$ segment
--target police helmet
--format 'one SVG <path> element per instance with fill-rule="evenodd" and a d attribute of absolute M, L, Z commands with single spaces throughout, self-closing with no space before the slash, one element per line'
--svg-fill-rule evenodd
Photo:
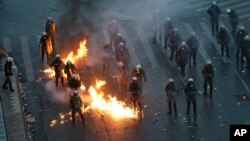
<path fill-rule="evenodd" d="M 189 78 L 188 81 L 189 82 L 193 82 L 193 78 Z"/>
<path fill-rule="evenodd" d="M 47 35 L 47 34 L 44 30 L 42 33 L 43 36 Z"/>
<path fill-rule="evenodd" d="M 58 53 L 56 56 L 56 58 L 60 58 L 61 57 Z"/>
<path fill-rule="evenodd" d="M 171 20 L 170 17 L 167 17 L 166 20 L 169 21 Z"/>
<path fill-rule="evenodd" d="M 13 60 L 13 58 L 12 57 L 8 57 L 7 60 L 8 62 L 12 62 Z"/>
<path fill-rule="evenodd" d="M 244 37 L 244 40 L 249 40 L 250 38 L 248 35 Z"/>
<path fill-rule="evenodd" d="M 117 33 L 117 36 L 121 37 L 123 35 L 121 33 Z"/>
<path fill-rule="evenodd" d="M 124 43 L 122 42 L 119 43 L 120 46 L 124 46 Z"/>
<path fill-rule="evenodd" d="M 193 36 L 195 36 L 197 34 L 194 32 L 189 33 Z"/>
<path fill-rule="evenodd" d="M 187 44 L 185 42 L 181 42 L 181 46 L 185 46 Z"/>
<path fill-rule="evenodd" d="M 211 64 L 211 60 L 207 60 L 206 63 L 207 64 Z"/>
<path fill-rule="evenodd" d="M 226 9 L 226 13 L 231 13 L 231 9 Z"/>
<path fill-rule="evenodd" d="M 71 60 L 67 60 L 66 64 L 67 63 L 68 64 L 72 64 L 72 61 Z"/>
<path fill-rule="evenodd" d="M 169 82 L 173 82 L 175 81 L 171 78 L 170 77 Z"/>
<path fill-rule="evenodd" d="M 78 91 L 77 90 L 73 90 L 73 94 L 76 95 L 78 94 Z"/>
<path fill-rule="evenodd" d="M 51 21 L 52 19 L 52 17 L 48 17 L 47 20 Z"/>
<path fill-rule="evenodd" d="M 139 64 L 135 67 L 137 68 L 141 68 L 141 65 Z"/>
<path fill-rule="evenodd" d="M 212 1 L 212 5 L 216 5 L 217 4 L 216 1 Z"/>
<path fill-rule="evenodd" d="M 240 26 L 239 29 L 243 29 L 242 30 L 246 28 L 244 26 Z"/>
<path fill-rule="evenodd" d="M 135 81 L 137 80 L 137 77 L 132 77 L 132 80 Z"/>
<path fill-rule="evenodd" d="M 77 75 L 75 74 L 74 74 L 71 76 L 73 77 L 71 78 L 76 80 L 77 79 Z"/>
<path fill-rule="evenodd" d="M 123 62 L 118 62 L 118 66 L 121 67 L 123 67 L 124 63 L 123 65 Z"/>

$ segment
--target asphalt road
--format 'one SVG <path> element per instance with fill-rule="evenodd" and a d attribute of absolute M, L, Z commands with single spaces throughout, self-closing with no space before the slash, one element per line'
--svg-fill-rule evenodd
<path fill-rule="evenodd" d="M 109 0 L 104 2 L 95 0 L 90 4 L 82 0 L 68 1 L 64 0 L 58 1 L 47 0 L 41 1 L 30 1 L 24 2 L 15 0 L 13 1 L 4 1 L 0 8 L 0 22 L 1 31 L 0 36 L 2 43 L 0 47 L 4 49 L 14 57 L 20 71 L 23 75 L 23 81 L 29 93 L 28 105 L 30 113 L 36 117 L 36 121 L 33 125 L 35 131 L 35 140 L 40 141 L 67 141 L 71 140 L 78 141 L 106 140 L 119 141 L 138 141 L 142 140 L 149 141 L 155 140 L 188 141 L 229 141 L 229 124 L 250 124 L 249 101 L 242 101 L 241 95 L 249 95 L 250 80 L 249 73 L 244 66 L 235 66 L 235 51 L 232 40 L 229 51 L 232 58 L 228 59 L 220 57 L 220 49 L 216 41 L 211 35 L 209 20 L 205 11 L 210 2 L 203 0 L 155 1 L 151 0 L 132 2 L 132 0 L 124 2 L 120 0 L 115 1 Z M 40 63 L 39 53 L 37 49 L 37 39 L 43 30 L 47 16 L 52 16 L 59 25 L 59 32 L 57 43 L 60 53 L 65 54 L 77 46 L 77 42 L 82 36 L 84 30 L 87 34 L 88 48 L 93 55 L 90 60 L 97 76 L 101 78 L 100 58 L 98 58 L 99 50 L 107 38 L 105 31 L 105 24 L 113 18 L 117 19 L 133 58 L 131 64 L 135 65 L 139 62 L 145 70 L 148 78 L 144 88 L 144 96 L 143 103 L 148 106 L 144 109 L 145 115 L 142 120 L 130 119 L 114 120 L 107 114 L 91 110 L 85 114 L 86 122 L 86 127 L 82 127 L 80 119 L 75 127 L 71 127 L 71 122 L 67 122 L 50 127 L 50 122 L 54 119 L 58 120 L 60 113 L 69 113 L 68 101 L 69 97 L 68 92 L 61 88 L 54 90 L 54 82 L 46 79 L 37 82 L 41 76 L 40 70 L 44 68 Z M 175 27 L 179 29 L 183 39 L 187 39 L 190 31 L 195 31 L 201 42 L 198 54 L 197 66 L 187 67 L 185 79 L 180 76 L 180 71 L 175 64 L 168 59 L 169 54 L 165 53 L 160 44 L 151 44 L 151 28 L 152 14 L 157 7 L 163 15 L 171 17 Z M 212 98 L 207 98 L 202 95 L 197 96 L 198 114 L 196 120 L 191 113 L 189 117 L 185 115 L 186 109 L 186 97 L 182 95 L 177 96 L 178 117 L 168 116 L 167 111 L 166 96 L 164 92 L 164 88 L 169 78 L 174 78 L 178 90 L 183 90 L 188 77 L 192 77 L 201 94 L 203 90 L 201 70 L 207 58 L 211 60 L 215 68 L 214 93 Z M 250 4 L 247 0 L 233 1 L 222 0 L 217 2 L 223 10 L 230 7 L 239 12 L 241 24 L 246 26 L 248 32 Z M 125 101 L 127 96 L 117 94 L 116 84 L 110 79 L 105 90 Z M 225 11 L 221 17 L 221 24 L 226 25 L 227 29 L 231 31 Z"/>

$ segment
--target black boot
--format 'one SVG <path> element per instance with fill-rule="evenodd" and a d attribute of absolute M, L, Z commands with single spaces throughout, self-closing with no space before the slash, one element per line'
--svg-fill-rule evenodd
<path fill-rule="evenodd" d="M 170 115 L 172 112 L 172 107 L 171 103 L 168 104 L 169 110 L 170 111 L 166 114 Z"/>
<path fill-rule="evenodd" d="M 203 85 L 204 89 L 203 95 L 207 95 L 207 85 Z"/>

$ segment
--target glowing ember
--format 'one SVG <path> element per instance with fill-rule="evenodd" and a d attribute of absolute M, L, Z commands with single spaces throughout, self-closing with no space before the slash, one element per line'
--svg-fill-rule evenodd
<path fill-rule="evenodd" d="M 85 38 L 83 41 L 80 41 L 79 47 L 76 54 L 75 55 L 73 51 L 72 51 L 68 54 L 66 58 L 62 58 L 62 60 L 65 64 L 67 60 L 71 60 L 73 64 L 76 64 L 77 63 L 79 59 L 85 59 L 87 56 L 88 48 L 87 50 L 86 44 L 87 42 Z M 50 68 L 47 69 L 43 71 L 49 78 L 53 78 L 55 75 L 54 70 L 53 70 Z M 63 74 L 64 77 L 66 77 L 66 74 Z"/>

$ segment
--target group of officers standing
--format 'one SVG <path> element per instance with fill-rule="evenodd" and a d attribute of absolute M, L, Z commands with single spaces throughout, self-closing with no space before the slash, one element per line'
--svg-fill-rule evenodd
<path fill-rule="evenodd" d="M 195 32 L 191 32 L 190 35 L 186 41 L 183 41 L 180 34 L 179 35 L 178 29 L 174 27 L 169 17 L 167 17 L 164 24 L 161 23 L 163 17 L 157 8 L 153 16 L 153 35 L 152 42 L 154 43 L 161 42 L 162 38 L 164 42 L 163 48 L 170 50 L 170 55 L 169 59 L 172 61 L 175 55 L 176 64 L 180 67 L 182 76 L 185 76 L 185 67 L 189 62 L 189 66 L 196 65 L 196 59 L 197 51 L 200 45 L 199 41 L 196 36 Z M 231 34 L 234 39 L 236 50 L 236 64 L 239 65 L 239 59 L 242 66 L 246 62 L 246 69 L 250 70 L 250 38 L 244 26 L 240 26 L 237 30 L 239 23 L 238 15 L 236 11 L 232 9 L 227 9 L 225 11 L 229 18 L 229 23 L 232 29 Z M 207 10 L 207 14 L 209 15 L 211 24 L 212 34 L 220 45 L 221 49 L 221 56 L 223 57 L 226 51 L 226 57 L 229 58 L 231 57 L 229 53 L 230 33 L 226 29 L 224 25 L 219 26 L 219 18 L 221 11 L 219 7 L 214 0 L 211 5 Z M 208 85 L 210 88 L 210 97 L 212 97 L 213 89 L 214 68 L 209 59 L 204 66 L 202 70 L 204 95 L 207 95 L 207 91 Z M 196 115 L 196 101 L 195 96 L 198 92 L 193 82 L 193 78 L 189 78 L 186 86 L 184 92 L 187 96 L 187 114 L 189 115 L 190 108 L 190 104 L 193 104 L 194 111 L 194 115 Z M 177 113 L 176 99 L 175 97 L 178 93 L 175 86 L 174 81 L 171 77 L 165 89 L 167 94 L 169 109 L 168 115 L 172 113 L 172 105 L 173 105 L 176 117 Z"/>

